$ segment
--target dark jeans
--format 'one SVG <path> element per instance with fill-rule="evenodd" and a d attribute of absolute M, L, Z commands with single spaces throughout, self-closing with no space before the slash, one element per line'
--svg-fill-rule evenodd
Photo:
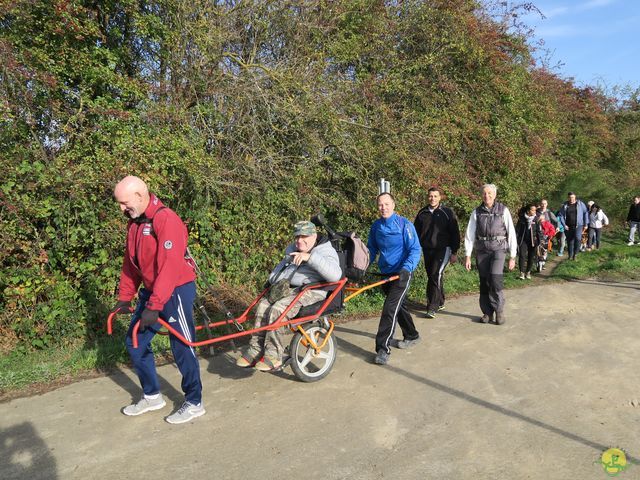
<path fill-rule="evenodd" d="M 557 235 L 556 233 L 556 237 L 558 248 L 558 254 L 561 255 L 563 254 L 565 249 L 566 239 L 564 231 L 558 231 Z"/>
<path fill-rule="evenodd" d="M 443 281 L 444 271 L 451 257 L 451 248 L 447 247 L 443 249 L 424 249 L 425 267 L 428 279 L 426 291 L 427 295 L 427 311 L 436 311 L 439 307 L 444 305 L 445 299 L 445 295 Z"/>
<path fill-rule="evenodd" d="M 582 228 L 583 227 L 579 226 L 575 228 L 571 227 L 566 228 L 565 231 L 566 240 L 569 258 L 575 257 L 580 250 L 580 246 L 582 237 Z"/>
<path fill-rule="evenodd" d="M 588 248 L 590 248 L 595 245 L 597 247 L 595 248 L 600 248 L 601 231 L 602 229 L 601 228 L 597 228 L 589 227 L 588 232 L 588 245 L 587 243 Z"/>
<path fill-rule="evenodd" d="M 419 333 L 416 329 L 411 315 L 405 305 L 405 299 L 408 292 L 413 274 L 412 273 L 406 282 L 402 282 L 398 280 L 384 284 L 381 287 L 386 296 L 382 312 L 376 337 L 376 352 L 383 350 L 387 353 L 391 353 L 389 343 L 395 332 L 396 324 L 400 325 L 405 340 L 412 340 L 419 337 Z"/>
<path fill-rule="evenodd" d="M 479 250 L 477 253 L 477 265 L 480 283 L 480 297 L 479 301 L 481 310 L 484 314 L 490 315 L 495 312 L 503 312 L 505 301 L 503 290 L 504 282 L 503 272 L 506 255 L 506 251 L 502 250 L 496 251 L 485 251 Z"/>
<path fill-rule="evenodd" d="M 536 248 L 528 244 L 528 242 L 523 242 L 518 246 L 519 258 L 519 269 L 521 273 L 531 273 L 534 262 L 536 252 Z"/>

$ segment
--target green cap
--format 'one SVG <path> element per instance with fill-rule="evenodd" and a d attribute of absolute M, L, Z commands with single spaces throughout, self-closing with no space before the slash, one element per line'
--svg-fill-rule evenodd
<path fill-rule="evenodd" d="M 294 236 L 307 236 L 316 234 L 316 225 L 309 221 L 298 221 L 294 226 Z"/>

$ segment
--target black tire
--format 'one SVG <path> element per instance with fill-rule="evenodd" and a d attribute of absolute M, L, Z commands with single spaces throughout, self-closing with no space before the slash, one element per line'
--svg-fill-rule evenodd
<path fill-rule="evenodd" d="M 329 374 L 335 362 L 337 354 L 337 342 L 332 334 L 323 348 L 317 356 L 314 349 L 303 344 L 305 337 L 299 332 L 294 335 L 290 344 L 289 349 L 291 357 L 291 366 L 293 371 L 297 378 L 304 382 L 313 382 L 321 380 Z M 304 330 L 318 344 L 323 342 L 328 330 L 322 325 L 314 324 Z"/>

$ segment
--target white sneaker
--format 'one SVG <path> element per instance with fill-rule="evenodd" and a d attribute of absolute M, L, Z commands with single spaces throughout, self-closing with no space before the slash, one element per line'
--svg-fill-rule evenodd
<path fill-rule="evenodd" d="M 627 243 L 627 246 L 633 246 L 634 244 L 635 243 L 631 241 Z"/>
<path fill-rule="evenodd" d="M 188 422 L 196 418 L 205 414 L 206 412 L 202 404 L 195 405 L 187 401 L 185 401 L 179 409 L 174 413 L 165 418 L 166 421 L 171 424 L 179 424 Z"/>
<path fill-rule="evenodd" d="M 151 411 L 158 410 L 164 407 L 166 403 L 161 393 L 156 399 L 150 399 L 144 396 L 136 403 L 123 408 L 122 413 L 128 416 L 136 416 Z"/>

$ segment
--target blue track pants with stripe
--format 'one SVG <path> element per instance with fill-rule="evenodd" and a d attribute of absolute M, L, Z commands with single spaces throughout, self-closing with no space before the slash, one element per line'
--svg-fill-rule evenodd
<path fill-rule="evenodd" d="M 157 374 L 151 343 L 152 339 L 161 327 L 158 323 L 142 332 L 138 332 L 138 348 L 133 348 L 132 333 L 135 322 L 139 319 L 151 294 L 148 290 L 143 288 L 139 291 L 137 308 L 132 316 L 126 339 L 126 346 L 145 395 L 153 395 L 160 392 L 160 385 Z M 175 288 L 170 299 L 165 305 L 159 316 L 190 341 L 195 341 L 195 328 L 193 320 L 193 305 L 196 295 L 195 282 L 190 282 Z M 200 377 L 199 365 L 194 348 L 188 346 L 170 334 L 170 344 L 175 361 L 182 376 L 182 389 L 188 402 L 196 405 L 201 403 L 201 397 L 202 385 Z"/>

